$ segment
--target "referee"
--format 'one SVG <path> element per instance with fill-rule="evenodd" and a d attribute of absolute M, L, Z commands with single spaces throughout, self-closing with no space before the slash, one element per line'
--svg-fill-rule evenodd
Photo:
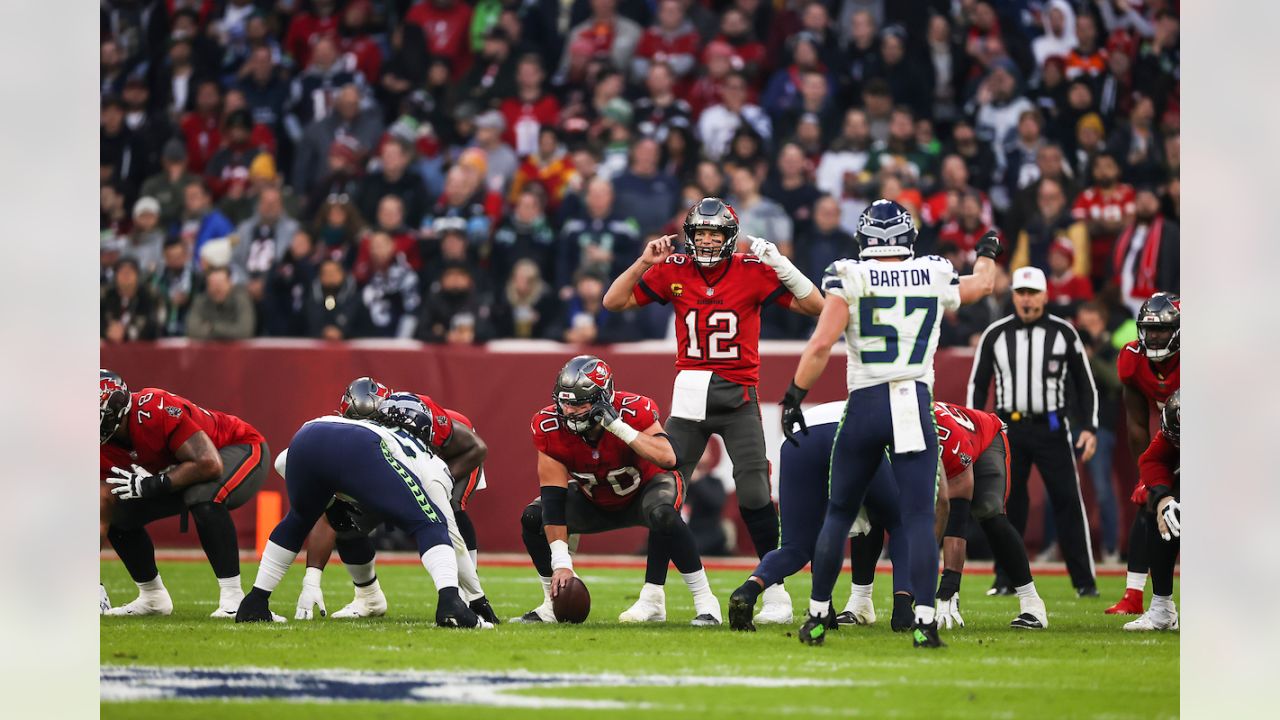
<path fill-rule="evenodd" d="M 1097 596 L 1092 553 L 1073 447 L 1082 449 L 1082 461 L 1088 461 L 1096 449 L 1097 392 L 1081 340 L 1071 323 L 1047 313 L 1046 278 L 1040 269 L 1024 266 L 1013 273 L 1014 314 L 992 323 L 981 336 L 968 387 L 968 406 L 981 409 L 987 406 L 988 390 L 994 376 L 996 413 L 1007 423 L 1011 458 L 1011 485 L 1007 501 L 1007 515 L 1020 534 L 1025 533 L 1029 505 L 1028 479 L 1033 462 L 1041 473 L 1058 528 L 1060 547 L 1074 587 L 1081 598 Z M 1013 594 L 1006 576 L 998 568 L 991 594 Z M 1075 439 L 1067 413 L 1074 406 L 1086 420 Z"/>

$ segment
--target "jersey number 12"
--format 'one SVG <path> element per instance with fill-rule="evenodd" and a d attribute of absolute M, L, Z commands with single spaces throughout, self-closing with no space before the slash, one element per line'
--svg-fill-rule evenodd
<path fill-rule="evenodd" d="M 707 351 L 705 359 L 716 360 L 733 360 L 739 358 L 740 348 L 734 341 L 738 334 L 738 315 L 730 311 L 717 311 L 709 314 L 706 318 L 706 326 L 709 331 L 706 336 Z M 688 343 L 686 350 L 687 357 L 694 359 L 703 359 L 704 355 L 699 343 L 699 336 L 697 324 L 698 310 L 689 310 L 683 318 L 687 329 Z"/>

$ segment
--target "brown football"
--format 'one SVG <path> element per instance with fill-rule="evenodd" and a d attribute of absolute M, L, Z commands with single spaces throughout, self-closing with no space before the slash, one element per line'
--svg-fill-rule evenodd
<path fill-rule="evenodd" d="M 589 591 L 581 579 L 573 576 L 568 582 L 556 595 L 552 600 L 554 613 L 559 622 L 578 623 L 584 622 L 589 615 L 591 602 Z"/>

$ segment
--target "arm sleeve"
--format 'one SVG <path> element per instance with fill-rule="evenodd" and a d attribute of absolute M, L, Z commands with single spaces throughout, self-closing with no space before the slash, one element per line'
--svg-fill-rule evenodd
<path fill-rule="evenodd" d="M 950 261 L 940 257 L 937 263 L 938 275 L 934 280 L 937 287 L 940 303 L 944 310 L 949 310 L 953 311 L 959 309 L 961 305 L 959 274 Z"/>
<path fill-rule="evenodd" d="M 1068 324 L 1064 324 L 1063 329 L 1070 344 L 1068 351 L 1068 363 L 1069 371 L 1076 381 L 1076 394 L 1085 424 L 1082 429 L 1095 433 L 1098 426 L 1098 399 L 1096 385 L 1081 341 L 1077 332 Z"/>
<path fill-rule="evenodd" d="M 994 358 L 993 353 L 993 346 L 1001 337 L 1001 332 L 993 332 L 994 324 L 991 324 L 983 333 L 979 341 L 977 351 L 974 358 L 969 381 L 966 406 L 983 411 L 987 407 L 988 390 L 992 379 Z"/>

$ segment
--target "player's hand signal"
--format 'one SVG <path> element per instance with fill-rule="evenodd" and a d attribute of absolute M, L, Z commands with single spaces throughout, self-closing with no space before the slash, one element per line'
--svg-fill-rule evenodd
<path fill-rule="evenodd" d="M 759 237 L 751 236 L 745 236 L 750 243 L 750 247 L 751 253 L 758 257 L 767 264 L 773 266 L 781 255 L 776 245 L 768 240 Z"/>
<path fill-rule="evenodd" d="M 657 264 L 665 261 L 674 251 L 674 242 L 678 236 L 675 235 L 665 235 L 647 243 L 643 252 L 641 260 L 649 264 Z"/>
<path fill-rule="evenodd" d="M 979 241 L 976 247 L 976 255 L 990 258 L 994 260 L 1004 251 L 998 235 L 994 230 L 989 230 Z"/>

